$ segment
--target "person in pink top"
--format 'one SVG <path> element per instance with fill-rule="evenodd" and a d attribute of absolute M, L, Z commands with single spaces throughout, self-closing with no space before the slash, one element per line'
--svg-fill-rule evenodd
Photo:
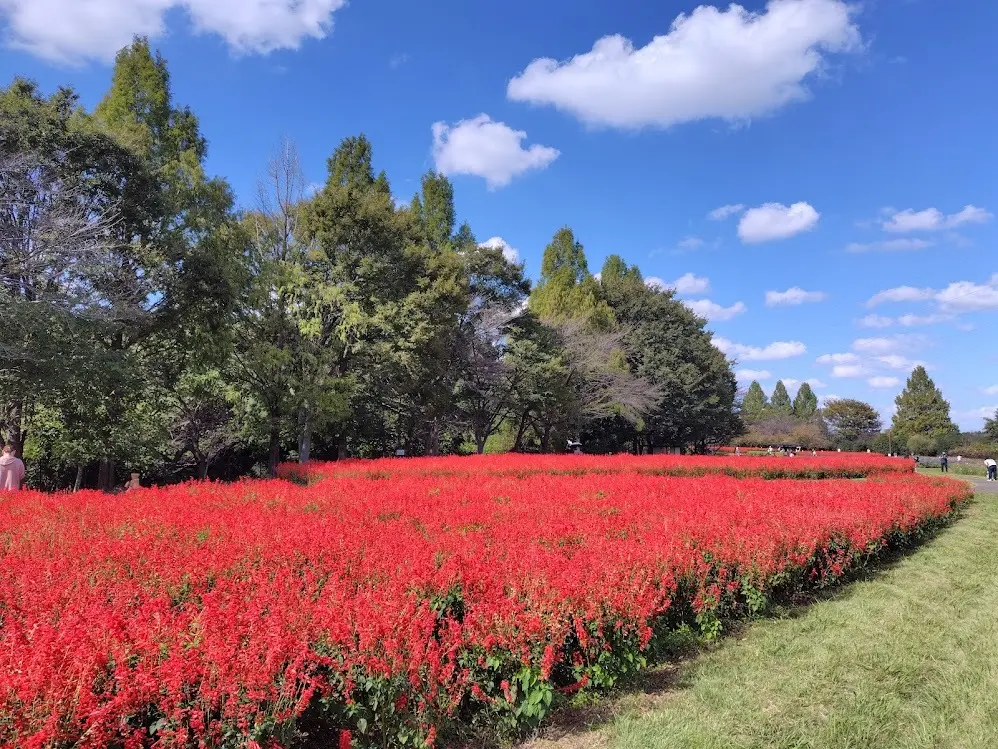
<path fill-rule="evenodd" d="M 0 491 L 18 491 L 25 474 L 25 467 L 23 462 L 15 455 L 15 451 L 13 445 L 7 444 L 3 448 L 0 458 Z"/>

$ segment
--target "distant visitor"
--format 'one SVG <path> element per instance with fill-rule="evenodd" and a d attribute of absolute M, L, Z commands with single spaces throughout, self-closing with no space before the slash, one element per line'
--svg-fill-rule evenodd
<path fill-rule="evenodd" d="M 14 446 L 10 444 L 6 444 L 3 448 L 0 458 L 0 491 L 17 491 L 19 490 L 25 474 L 25 466 L 22 460 L 16 456 Z"/>

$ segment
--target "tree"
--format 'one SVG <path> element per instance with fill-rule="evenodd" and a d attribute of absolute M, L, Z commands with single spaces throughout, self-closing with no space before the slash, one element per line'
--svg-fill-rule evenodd
<path fill-rule="evenodd" d="M 793 406 L 793 413 L 796 418 L 802 421 L 810 421 L 814 416 L 817 410 L 818 400 L 808 382 L 803 382 L 800 387 L 794 399 Z"/>
<path fill-rule="evenodd" d="M 984 431 L 988 439 L 994 442 L 998 443 L 998 410 L 997 408 L 994 417 L 990 419 L 985 419 L 985 424 Z"/>
<path fill-rule="evenodd" d="M 730 363 L 713 343 L 705 321 L 676 299 L 671 291 L 662 291 L 646 286 L 637 267 L 627 265 L 618 256 L 609 256 L 604 264 L 600 278 L 601 290 L 623 335 L 621 341 L 630 371 L 654 386 L 662 396 L 657 405 L 634 424 L 617 419 L 613 424 L 600 424 L 605 449 L 622 449 L 627 442 L 636 452 L 674 446 L 702 448 L 726 441 L 741 431 L 741 422 L 733 410 L 737 387 Z"/>
<path fill-rule="evenodd" d="M 896 408 L 892 423 L 893 436 L 899 444 L 905 444 L 912 435 L 920 434 L 935 440 L 941 449 L 948 449 L 958 438 L 959 431 L 950 418 L 950 406 L 927 373 L 923 366 L 917 366 L 908 378 L 905 389 L 895 398 Z"/>
<path fill-rule="evenodd" d="M 822 413 L 837 446 L 852 450 L 870 447 L 881 429 L 882 423 L 878 412 L 867 403 L 852 399 L 838 399 L 827 402 Z"/>
<path fill-rule="evenodd" d="M 540 280 L 530 296 L 530 307 L 542 320 L 584 319 L 593 329 L 610 330 L 614 324 L 613 312 L 602 296 L 600 285 L 588 270 L 588 265 L 582 244 L 577 241 L 571 229 L 564 227 L 557 232 L 544 251 Z"/>
<path fill-rule="evenodd" d="M 760 419 L 764 416 L 769 405 L 767 397 L 759 382 L 753 379 L 742 401 L 741 410 L 743 418 L 747 421 L 756 421 Z"/>
<path fill-rule="evenodd" d="M 784 415 L 790 415 L 793 411 L 792 404 L 787 390 L 782 380 L 778 380 L 775 386 L 770 402 L 770 407 L 773 412 Z"/>

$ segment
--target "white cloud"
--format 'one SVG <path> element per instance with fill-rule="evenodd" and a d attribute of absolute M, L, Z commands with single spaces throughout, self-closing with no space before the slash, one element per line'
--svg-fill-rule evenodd
<path fill-rule="evenodd" d="M 767 291 L 765 297 L 767 306 L 790 305 L 800 305 L 804 303 L 817 302 L 823 301 L 829 297 L 825 292 L 809 292 L 797 287 L 793 287 L 783 292 L 771 291 Z"/>
<path fill-rule="evenodd" d="M 921 239 L 913 238 L 896 238 L 898 239 L 885 240 L 867 243 L 851 243 L 845 247 L 847 252 L 856 253 L 875 251 L 901 251 L 922 249 L 933 246 L 933 242 Z"/>
<path fill-rule="evenodd" d="M 591 50 L 562 62 L 548 58 L 536 59 L 507 85 L 509 99 L 553 106 L 589 124 L 621 128 L 663 127 L 710 118 L 736 121 L 768 114 L 791 102 L 802 100 L 810 96 L 804 80 L 821 73 L 828 52 L 849 52 L 861 48 L 860 32 L 851 17 L 855 7 L 840 0 L 770 0 L 764 12 L 753 13 L 733 2 L 725 11 L 705 4 L 675 18 L 667 35 L 656 36 L 641 49 L 620 34 L 600 38 Z"/>
<path fill-rule="evenodd" d="M 868 385 L 874 388 L 890 388 L 895 387 L 900 384 L 900 380 L 896 377 L 882 376 L 876 376 L 878 377 L 873 377 L 867 380 Z"/>
<path fill-rule="evenodd" d="M 862 327 L 875 328 L 884 328 L 891 327 L 894 323 L 893 318 L 871 314 L 862 318 L 859 323 Z"/>
<path fill-rule="evenodd" d="M 696 249 L 704 245 L 704 240 L 699 237 L 694 236 L 690 236 L 684 238 L 678 242 L 678 247 L 681 249 Z"/>
<path fill-rule="evenodd" d="M 510 246 L 500 237 L 496 236 L 491 238 L 480 244 L 480 247 L 492 248 L 497 249 L 501 249 L 503 255 L 509 263 L 520 264 L 520 256 L 518 250 Z"/>
<path fill-rule="evenodd" d="M 900 334 L 888 337 L 862 338 L 855 340 L 852 345 L 853 350 L 861 353 L 875 355 L 901 351 L 913 350 L 922 348 L 928 343 L 924 336 L 912 334 Z"/>
<path fill-rule="evenodd" d="M 805 345 L 799 341 L 775 342 L 761 348 L 732 342 L 726 338 L 716 337 L 713 340 L 715 346 L 724 353 L 743 361 L 759 361 L 784 359 L 805 354 L 807 350 Z"/>
<path fill-rule="evenodd" d="M 889 354 L 876 357 L 875 361 L 885 365 L 890 368 L 900 370 L 911 370 L 920 365 L 924 366 L 924 362 L 908 359 L 900 354 Z"/>
<path fill-rule="evenodd" d="M 850 378 L 863 376 L 867 374 L 867 370 L 864 366 L 857 364 L 840 364 L 834 366 L 832 370 L 832 376 L 838 378 Z"/>
<path fill-rule="evenodd" d="M 793 389 L 801 384 L 801 381 L 794 378 L 781 378 L 785 385 L 788 389 Z M 810 385 L 813 388 L 822 388 L 826 386 L 823 382 L 815 378 L 811 378 L 803 381 Z"/>
<path fill-rule="evenodd" d="M 739 301 L 729 307 L 724 307 L 710 300 L 703 299 L 701 300 L 691 300 L 684 303 L 698 315 L 710 321 L 722 321 L 729 320 L 745 312 L 747 308 L 745 304 Z"/>
<path fill-rule="evenodd" d="M 665 291 L 671 288 L 669 284 L 659 277 L 651 276 L 644 279 L 644 282 L 646 286 L 657 291 Z"/>
<path fill-rule="evenodd" d="M 998 309 L 998 273 L 996 273 L 984 285 L 966 281 L 952 283 L 934 296 L 943 311 L 957 311 L 961 312 L 994 309 Z"/>
<path fill-rule="evenodd" d="M 481 114 L 471 119 L 462 120 L 452 126 L 440 121 L 433 124 L 433 154 L 437 170 L 444 174 L 461 174 L 478 176 L 485 179 L 490 189 L 506 186 L 512 178 L 532 169 L 543 169 L 552 163 L 561 153 L 556 149 L 536 144 L 524 149 L 522 142 L 526 137 L 526 132 L 515 130 L 503 123 L 493 121 L 487 114 Z"/>
<path fill-rule="evenodd" d="M 736 376 L 739 381 L 766 380 L 771 379 L 772 375 L 770 371 L 764 370 L 741 369 L 736 372 Z"/>
<path fill-rule="evenodd" d="M 971 205 L 967 205 L 958 212 L 947 216 L 935 208 L 930 208 L 920 211 L 909 209 L 891 214 L 888 219 L 882 222 L 882 226 L 885 231 L 899 233 L 918 231 L 932 231 L 944 229 L 951 229 L 962 225 L 974 223 L 985 223 L 993 219 L 993 214 L 982 208 Z"/>
<path fill-rule="evenodd" d="M 747 210 L 739 221 L 738 234 L 744 243 L 755 243 L 788 238 L 800 233 L 812 230 L 818 223 L 820 215 L 812 206 L 805 202 L 799 202 L 789 206 L 777 203 L 766 203 L 761 206 Z"/>
<path fill-rule="evenodd" d="M 346 0 L 0 0 L 0 15 L 6 22 L 8 45 L 48 60 L 64 64 L 77 64 L 92 60 L 110 62 L 118 50 L 130 43 L 135 35 L 159 37 L 166 33 L 166 18 L 171 12 L 184 11 L 197 33 L 218 35 L 237 53 L 266 53 L 280 49 L 297 49 L 306 38 L 323 39 L 332 31 L 334 13 L 346 5 Z"/>
<path fill-rule="evenodd" d="M 966 412 L 966 416 L 973 418 L 982 418 L 989 419 L 994 417 L 998 411 L 998 405 L 986 406 Z"/>
<path fill-rule="evenodd" d="M 932 299 L 935 295 L 935 291 L 930 288 L 918 288 L 907 286 L 901 286 L 879 292 L 869 299 L 867 303 L 867 307 L 872 307 L 884 302 L 896 302 L 923 301 Z"/>
<path fill-rule="evenodd" d="M 995 385 L 984 388 L 982 388 L 982 392 L 989 395 L 998 395 L 998 385 Z"/>
<path fill-rule="evenodd" d="M 687 273 L 666 286 L 673 289 L 679 294 L 698 294 L 707 292 L 710 288 L 709 278 L 697 276 L 692 273 Z"/>
<path fill-rule="evenodd" d="M 707 215 L 710 220 L 718 221 L 723 220 L 733 215 L 740 214 L 746 207 L 742 204 L 729 204 L 717 208 L 713 210 Z"/>
<path fill-rule="evenodd" d="M 934 314 L 922 316 L 911 314 L 906 314 L 898 317 L 897 321 L 901 325 L 907 327 L 923 326 L 952 321 L 954 316 L 946 314 Z"/>
<path fill-rule="evenodd" d="M 828 364 L 850 364 L 858 362 L 860 358 L 857 354 L 849 352 L 850 353 L 838 353 L 821 355 L 817 359 L 817 363 Z"/>

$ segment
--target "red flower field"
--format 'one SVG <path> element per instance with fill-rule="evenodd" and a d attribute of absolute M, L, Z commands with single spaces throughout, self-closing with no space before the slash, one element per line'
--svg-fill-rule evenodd
<path fill-rule="evenodd" d="M 343 463 L 314 470 L 310 487 L 282 480 L 187 485 L 109 496 L 96 493 L 0 495 L 0 746 L 329 746 L 348 730 L 354 746 L 418 746 L 448 741 L 468 730 L 523 725 L 539 721 L 561 694 L 604 686 L 647 663 L 670 634 L 684 627 L 715 634 L 723 618 L 764 609 L 768 598 L 830 583 L 890 545 L 909 542 L 950 515 L 969 492 L 963 483 L 912 475 L 908 463 L 863 455 L 784 458 L 487 457 Z M 738 479 L 720 474 L 694 478 L 654 474 L 680 471 L 714 473 L 712 460 L 722 467 L 741 460 L 768 472 L 773 461 L 871 475 L 866 481 Z"/>

